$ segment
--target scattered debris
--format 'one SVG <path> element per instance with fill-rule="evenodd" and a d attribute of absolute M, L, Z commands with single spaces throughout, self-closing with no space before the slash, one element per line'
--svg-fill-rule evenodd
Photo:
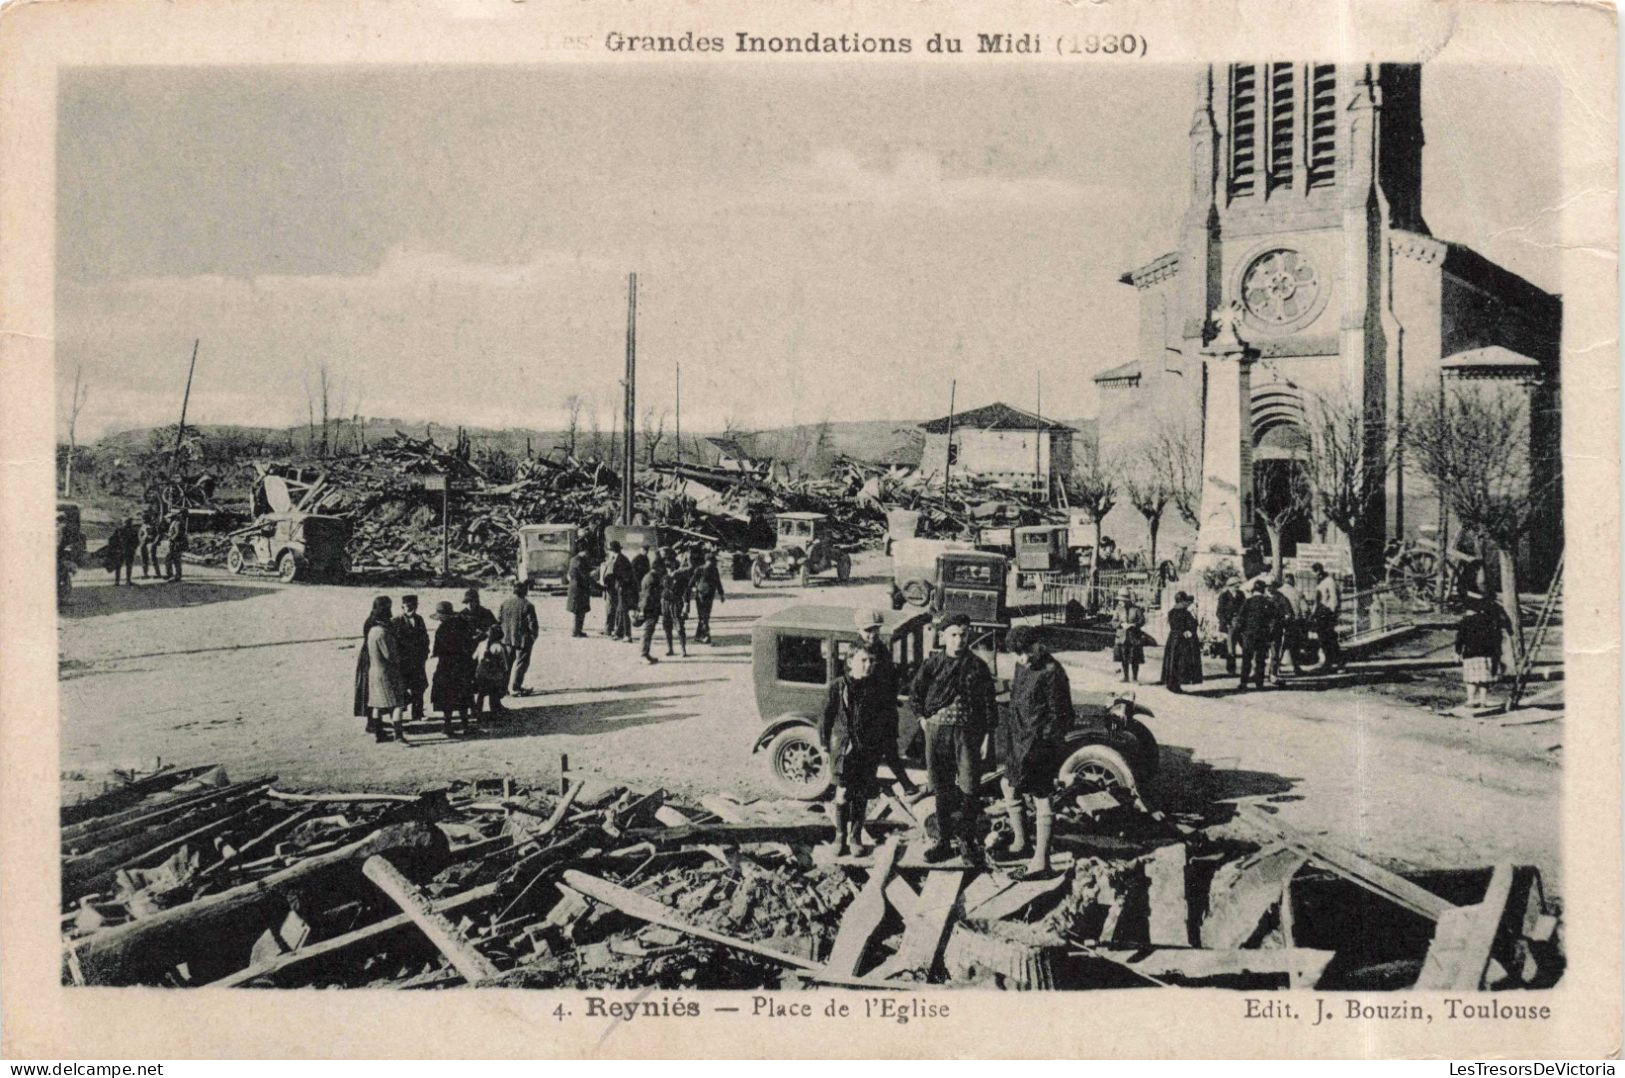
<path fill-rule="evenodd" d="M 823 984 L 897 989 L 923 983 L 1022 989 L 1146 986 L 1472 988 L 1550 985 L 1563 971 L 1560 912 L 1546 901 L 1534 869 L 1505 866 L 1428 887 L 1243 808 L 1242 820 L 1268 836 L 1261 846 L 1214 833 L 1148 825 L 1106 837 L 1089 813 L 1059 813 L 1054 875 L 1022 880 L 1007 867 L 924 863 L 921 825 L 899 814 L 869 821 L 874 853 L 837 861 L 828 855 L 830 830 L 817 805 L 704 797 L 699 805 L 577 779 L 544 793 L 501 780 L 402 793 L 286 791 L 267 778 L 234 784 L 219 768 L 167 771 L 63 812 L 63 981 L 91 985 L 448 988 L 456 985 L 769 989 Z"/>

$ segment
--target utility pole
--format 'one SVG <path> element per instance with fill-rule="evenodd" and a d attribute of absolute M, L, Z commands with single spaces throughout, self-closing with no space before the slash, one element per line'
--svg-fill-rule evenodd
<path fill-rule="evenodd" d="M 952 379 L 950 391 L 950 409 L 948 417 L 947 443 L 945 457 L 945 469 L 944 488 L 945 496 L 951 494 L 951 473 L 955 455 L 953 442 L 954 428 L 954 415 L 956 388 L 957 381 Z"/>
<path fill-rule="evenodd" d="M 628 275 L 628 320 L 627 324 L 624 409 L 625 441 L 623 450 L 622 505 L 622 525 L 631 525 L 633 521 L 635 486 L 634 475 L 636 463 L 635 454 L 635 397 L 637 276 L 634 271 Z"/>
<path fill-rule="evenodd" d="M 1043 434 L 1042 407 L 1042 376 L 1040 370 L 1036 375 L 1035 445 L 1035 488 L 1043 484 L 1042 456 L 1040 447 Z"/>
<path fill-rule="evenodd" d="M 681 436 L 681 364 L 676 363 L 675 430 L 677 457 L 677 462 L 680 466 L 683 461 L 683 454 Z"/>
<path fill-rule="evenodd" d="M 178 461 L 183 438 L 190 393 L 200 343 L 200 339 L 195 339 L 189 367 L 176 439 L 171 462 L 171 477 L 173 477 Z"/>

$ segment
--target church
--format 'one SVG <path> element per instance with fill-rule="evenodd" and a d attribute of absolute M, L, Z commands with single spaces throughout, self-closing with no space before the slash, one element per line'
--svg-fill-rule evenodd
<path fill-rule="evenodd" d="M 1101 456 L 1125 458 L 1158 426 L 1186 424 L 1232 465 L 1237 502 L 1220 521 L 1199 521 L 1198 552 L 1242 547 L 1266 536 L 1250 505 L 1257 470 L 1290 463 L 1308 444 L 1306 405 L 1338 394 L 1359 409 L 1376 438 L 1401 425 L 1409 400 L 1452 379 L 1491 379 L 1529 397 L 1530 445 L 1508 447 L 1557 468 L 1561 300 L 1463 246 L 1430 234 L 1422 207 L 1423 122 L 1420 65 L 1240 64 L 1207 67 L 1198 75 L 1189 138 L 1189 200 L 1172 250 L 1120 276 L 1139 299 L 1139 342 L 1135 355 L 1098 373 Z M 1432 529 L 1440 523 L 1439 500 L 1399 454 L 1383 475 L 1384 494 L 1365 534 L 1345 537 L 1351 550 L 1379 551 L 1386 540 Z M 1518 557 L 1530 580 L 1545 580 L 1561 543 L 1561 502 L 1557 499 Z M 1213 344 L 1221 329 L 1246 352 L 1240 362 L 1220 363 Z M 1314 537 L 1306 520 L 1281 537 L 1284 554 Z M 1203 460 L 1210 483 L 1215 461 Z"/>

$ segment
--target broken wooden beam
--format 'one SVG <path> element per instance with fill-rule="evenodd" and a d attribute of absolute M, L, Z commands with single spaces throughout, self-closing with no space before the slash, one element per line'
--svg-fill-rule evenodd
<path fill-rule="evenodd" d="M 1315 984 L 1336 953 L 1329 951 L 1300 948 L 1213 949 L 1169 947 L 1107 947 L 1092 945 L 1075 950 L 1078 955 L 1102 959 L 1151 978 L 1197 981 L 1247 976 L 1300 976 L 1309 984 Z"/>
<path fill-rule="evenodd" d="M 368 858 L 362 865 L 362 873 L 384 892 L 451 963 L 469 984 L 476 986 L 497 977 L 500 971 L 469 942 L 462 939 L 454 925 L 442 914 L 434 910 L 430 902 L 415 885 L 391 863 L 385 855 L 377 854 Z"/>
<path fill-rule="evenodd" d="M 929 978 L 941 952 L 955 907 L 966 875 L 964 871 L 929 872 L 909 911 L 898 910 L 905 918 L 904 934 L 896 952 L 870 975 L 875 978 L 882 979 L 908 974 L 923 980 Z"/>
<path fill-rule="evenodd" d="M 244 800 L 257 797 L 258 789 L 243 789 L 232 796 L 215 802 L 198 816 L 188 815 L 166 821 L 157 826 L 63 861 L 61 870 L 62 892 L 66 900 L 99 890 L 111 880 L 117 868 L 138 862 L 150 854 L 188 836 L 195 837 L 200 828 L 207 828 L 238 815 Z"/>
<path fill-rule="evenodd" d="M 1500 864 L 1494 868 L 1485 896 L 1478 904 L 1447 909 L 1438 919 L 1433 939 L 1414 987 L 1419 990 L 1477 991 L 1481 989 L 1491 960 L 1491 953 L 1506 915 L 1515 872 L 1510 864 Z"/>
<path fill-rule="evenodd" d="M 77 849 L 85 852 L 137 833 L 147 828 L 222 800 L 236 797 L 247 791 L 269 785 L 276 780 L 273 776 L 266 778 L 211 790 L 195 796 L 183 798 L 160 805 L 144 805 L 112 816 L 95 818 L 62 828 L 61 839 L 63 850 Z"/>
<path fill-rule="evenodd" d="M 274 909 L 336 872 L 356 869 L 368 856 L 388 852 L 406 853 L 431 864 L 445 858 L 447 840 L 439 830 L 418 820 L 384 827 L 351 844 L 306 859 L 269 876 L 69 942 L 67 948 L 88 984 L 119 985 L 139 983 L 143 977 L 162 972 L 212 948 L 236 926 L 246 923 L 266 924 Z"/>
<path fill-rule="evenodd" d="M 234 987 L 262 979 L 278 979 L 282 974 L 361 947 L 376 944 L 390 934 L 413 927 L 414 923 L 406 914 L 402 913 L 353 931 L 274 958 L 261 965 L 251 966 L 210 983 L 207 987 Z M 437 913 L 445 915 L 495 896 L 500 885 L 493 883 L 480 886 L 447 898 L 433 901 L 430 906 Z"/>
<path fill-rule="evenodd" d="M 1284 889 L 1307 860 L 1305 853 L 1284 845 L 1275 844 L 1249 856 L 1224 864 L 1216 871 L 1210 884 L 1208 908 L 1199 931 L 1201 945 L 1210 948 L 1231 948 L 1244 946 L 1257 931 L 1269 909 L 1283 902 Z M 1283 925 L 1289 915 L 1283 911 Z"/>
<path fill-rule="evenodd" d="M 274 824 L 269 828 L 245 842 L 234 850 L 200 872 L 199 879 L 206 879 L 228 867 L 242 862 L 246 855 L 272 839 L 320 813 L 322 807 L 313 805 L 308 808 L 293 813 Z"/>
<path fill-rule="evenodd" d="M 1445 911 L 1456 908 L 1454 904 L 1355 853 L 1340 848 L 1287 826 L 1253 805 L 1242 804 L 1237 806 L 1237 815 L 1247 823 L 1270 834 L 1275 840 L 1307 855 L 1309 859 L 1413 912 L 1436 922 Z"/>
<path fill-rule="evenodd" d="M 632 917 L 669 928 L 732 948 L 752 953 L 789 966 L 816 972 L 822 972 L 820 964 L 806 958 L 777 950 L 752 941 L 743 940 L 688 921 L 677 912 L 657 901 L 604 880 L 573 870 L 566 870 L 563 875 L 566 885 L 588 897 L 610 906 Z"/>
<path fill-rule="evenodd" d="M 894 836 L 876 850 L 873 866 L 864 887 L 845 911 L 825 966 L 830 973 L 844 977 L 855 976 L 872 939 L 886 912 L 885 886 L 899 851 L 899 839 Z"/>
<path fill-rule="evenodd" d="M 437 792 L 443 795 L 443 791 L 428 791 L 416 794 L 371 793 L 363 792 L 338 792 L 294 793 L 273 788 L 267 791 L 267 796 L 279 800 L 291 802 L 345 803 L 394 802 L 413 804 L 432 799 Z"/>

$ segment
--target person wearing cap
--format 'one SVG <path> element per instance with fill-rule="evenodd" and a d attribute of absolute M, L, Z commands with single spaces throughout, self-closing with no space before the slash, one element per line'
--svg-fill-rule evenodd
<path fill-rule="evenodd" d="M 1338 633 L 1338 622 L 1341 606 L 1340 589 L 1336 577 L 1326 571 L 1323 565 L 1317 562 L 1311 566 L 1316 579 L 1314 593 L 1312 621 L 1322 653 L 1321 672 L 1333 672 L 1343 666 Z"/>
<path fill-rule="evenodd" d="M 897 717 L 896 697 L 874 675 L 873 655 L 863 648 L 853 648 L 845 659 L 845 672 L 830 683 L 820 725 L 820 741 L 829 756 L 834 784 L 837 856 L 868 853 L 862 829 L 869 801 L 879 794 L 875 776 L 889 745 L 895 746 Z"/>
<path fill-rule="evenodd" d="M 726 601 L 715 550 L 707 550 L 704 555 L 703 562 L 695 573 L 692 590 L 695 601 L 697 617 L 695 639 L 697 643 L 713 644 L 710 628 L 710 620 L 714 603 Z"/>
<path fill-rule="evenodd" d="M 498 623 L 497 617 L 490 609 L 482 606 L 480 589 L 468 588 L 463 595 L 464 606 L 460 614 L 467 624 L 473 636 L 474 644 L 470 646 L 470 653 L 486 635 L 490 627 Z"/>
<path fill-rule="evenodd" d="M 407 693 L 411 718 L 418 721 L 424 717 L 424 694 L 428 686 L 426 664 L 430 654 L 430 639 L 425 620 L 417 613 L 418 597 L 410 594 L 402 596 L 402 613 L 393 620 L 393 628 L 399 647 L 399 664 L 403 683 Z"/>
<path fill-rule="evenodd" d="M 1246 600 L 1241 578 L 1232 576 L 1226 582 L 1218 597 L 1215 611 L 1220 633 L 1225 642 L 1225 659 L 1227 673 L 1234 674 L 1236 670 L 1237 637 L 1236 632 L 1237 619 Z"/>
<path fill-rule="evenodd" d="M 1278 611 L 1276 602 L 1268 593 L 1265 581 L 1261 579 L 1253 582 L 1251 591 L 1236 619 L 1235 634 L 1241 646 L 1242 659 L 1239 689 L 1247 689 L 1250 680 L 1261 690 L 1266 686 L 1266 669 L 1272 644 L 1278 628 Z"/>
<path fill-rule="evenodd" d="M 1061 666 L 1038 639 L 1037 630 L 1025 625 L 1013 628 L 1007 636 L 1007 648 L 1017 657 L 1008 707 L 1000 714 L 996 736 L 997 753 L 1005 771 L 1001 780 L 1012 837 L 1008 852 L 1014 856 L 1030 856 L 1027 866 L 1014 875 L 1040 879 L 1050 874 L 1049 854 L 1053 822 L 1052 796 L 1064 753 L 1062 740 L 1075 721 L 1069 679 Z M 1034 816 L 1033 840 L 1029 849 L 1023 806 Z"/>
<path fill-rule="evenodd" d="M 666 567 L 661 596 L 661 621 L 666 639 L 668 657 L 673 656 L 673 631 L 675 628 L 682 656 L 687 658 L 686 610 L 689 600 L 694 570 L 689 553 L 684 553 L 680 561 L 669 548 L 662 551 L 662 561 Z"/>
<path fill-rule="evenodd" d="M 1134 601 L 1129 588 L 1121 588 L 1118 594 L 1114 617 L 1116 631 L 1114 640 L 1113 657 L 1120 667 L 1122 682 L 1138 682 L 1138 670 L 1144 661 L 1143 629 L 1145 622 L 1145 610 Z"/>
<path fill-rule="evenodd" d="M 980 745 L 995 723 L 996 708 L 994 680 L 986 665 L 971 652 L 968 643 L 970 618 L 962 613 L 946 617 L 939 628 L 943 649 L 924 659 L 910 692 L 910 703 L 924 731 L 927 774 L 937 800 L 938 837 L 924 857 L 936 863 L 952 857 L 955 845 L 968 863 L 979 863 L 981 853 L 975 834 L 980 815 L 978 797 L 981 775 Z"/>
<path fill-rule="evenodd" d="M 1181 693 L 1185 685 L 1201 683 L 1203 679 L 1201 646 L 1198 621 L 1191 610 L 1193 599 L 1189 594 L 1179 590 L 1167 615 L 1168 630 L 1162 657 L 1161 684 L 1174 693 Z"/>
<path fill-rule="evenodd" d="M 528 583 L 522 579 L 514 583 L 511 594 L 503 602 L 498 612 L 498 623 L 501 627 L 513 661 L 509 689 L 513 695 L 530 696 L 532 691 L 524 686 L 524 679 L 530 665 L 533 647 L 539 636 L 539 621 L 534 605 L 528 598 Z"/>
<path fill-rule="evenodd" d="M 465 732 L 470 722 L 475 668 L 472 655 L 479 641 L 472 636 L 468 620 L 456 611 L 449 601 L 440 601 L 432 617 L 437 623 L 432 645 L 432 653 L 437 662 L 430 689 L 430 706 L 444 718 L 447 737 L 456 737 Z"/>
<path fill-rule="evenodd" d="M 854 612 L 854 625 L 859 637 L 859 649 L 866 651 L 871 656 L 872 664 L 869 676 L 879 687 L 876 692 L 892 702 L 891 734 L 882 745 L 882 762 L 886 764 L 906 796 L 913 797 L 918 791 L 918 787 L 908 776 L 897 745 L 898 721 L 896 702 L 900 693 L 899 680 L 895 663 L 881 631 L 885 619 L 879 609 L 861 608 Z"/>
<path fill-rule="evenodd" d="M 654 548 L 646 542 L 631 559 L 631 566 L 634 576 L 634 587 L 640 595 L 643 581 L 648 573 L 656 557 Z"/>
<path fill-rule="evenodd" d="M 1288 573 L 1281 579 L 1270 583 L 1270 597 L 1276 606 L 1277 620 L 1276 631 L 1271 643 L 1269 675 L 1272 682 L 1278 685 L 1283 681 L 1282 668 L 1284 655 L 1290 655 L 1294 675 L 1301 673 L 1301 651 L 1299 619 L 1300 615 L 1299 609 L 1300 601 L 1294 574 Z"/>
<path fill-rule="evenodd" d="M 642 630 L 642 645 L 641 656 L 645 662 L 652 665 L 659 661 L 651 653 L 651 646 L 661 618 L 665 571 L 665 566 L 657 553 L 640 583 L 639 608 Z"/>
<path fill-rule="evenodd" d="M 631 613 L 638 601 L 638 579 L 633 563 L 625 556 L 620 540 L 610 542 L 609 579 L 606 584 L 606 592 L 614 595 L 612 606 L 614 613 L 613 623 L 607 626 L 612 639 L 628 641 L 632 640 L 631 623 Z"/>

